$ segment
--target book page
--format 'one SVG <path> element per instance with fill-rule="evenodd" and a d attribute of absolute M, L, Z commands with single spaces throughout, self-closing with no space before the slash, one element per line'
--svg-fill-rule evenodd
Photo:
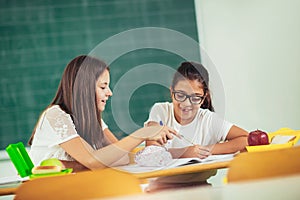
<path fill-rule="evenodd" d="M 206 158 L 202 159 L 196 158 L 187 158 L 173 159 L 173 162 L 171 163 L 167 166 L 168 168 L 181 166 L 194 164 L 205 163 L 219 162 L 223 161 L 227 161 L 233 159 L 233 158 L 235 154 L 221 154 L 217 155 L 211 155 Z"/>

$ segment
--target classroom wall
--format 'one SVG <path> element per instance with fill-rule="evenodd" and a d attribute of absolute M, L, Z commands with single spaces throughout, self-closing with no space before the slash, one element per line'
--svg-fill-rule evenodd
<path fill-rule="evenodd" d="M 288 127 L 294 129 L 300 129 L 300 108 L 299 104 L 300 94 L 300 80 L 299 76 L 300 68 L 300 61 L 299 57 L 300 47 L 300 1 L 296 0 L 266 0 L 262 1 L 230 0 L 223 1 L 211 0 L 195 0 L 199 38 L 200 42 L 215 65 L 219 73 L 222 80 L 225 92 L 225 116 L 228 120 L 237 124 L 248 130 L 261 129 L 268 131 L 275 131 L 282 127 Z M 220 99 L 216 101 L 224 101 Z"/>

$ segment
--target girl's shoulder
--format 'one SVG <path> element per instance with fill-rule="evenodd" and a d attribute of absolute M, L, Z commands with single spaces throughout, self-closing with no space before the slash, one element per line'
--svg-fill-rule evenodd
<path fill-rule="evenodd" d="M 49 114 L 50 113 L 64 112 L 65 113 L 60 107 L 59 105 L 52 105 L 48 107 L 47 107 L 45 111 L 45 112 Z"/>
<path fill-rule="evenodd" d="M 45 110 L 44 115 L 45 117 L 49 122 L 51 124 L 54 126 L 58 125 L 56 124 L 70 125 L 73 127 L 75 127 L 73 120 L 70 114 L 66 113 L 59 105 L 53 105 L 51 106 L 50 106 Z"/>
<path fill-rule="evenodd" d="M 64 116 L 68 118 L 71 116 L 63 110 L 61 108 L 59 105 L 53 105 L 51 106 L 50 106 L 46 109 L 44 113 L 47 118 L 51 117 L 49 118 L 51 118 L 59 116 Z"/>

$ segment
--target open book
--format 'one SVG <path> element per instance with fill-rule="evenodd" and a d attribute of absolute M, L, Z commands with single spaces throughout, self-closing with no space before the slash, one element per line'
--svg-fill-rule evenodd
<path fill-rule="evenodd" d="M 169 168 L 174 167 L 178 167 L 186 165 L 196 164 L 203 163 L 210 163 L 214 162 L 227 161 L 233 159 L 233 158 L 235 154 L 221 154 L 219 155 L 214 155 L 208 156 L 208 157 L 203 159 L 195 158 L 187 158 L 173 159 L 173 163 L 172 161 L 170 165 L 168 165 Z"/>
<path fill-rule="evenodd" d="M 204 159 L 194 158 L 187 158 L 173 159 L 168 165 L 164 166 L 152 166 L 154 167 L 146 166 L 140 166 L 136 164 L 128 165 L 117 167 L 115 168 L 117 169 L 128 172 L 133 173 L 142 173 L 154 171 L 159 170 L 167 169 L 185 166 L 188 165 L 195 165 L 212 163 L 217 162 L 228 161 L 232 160 L 235 155 L 236 154 L 223 154 L 219 155 L 211 155 Z"/>

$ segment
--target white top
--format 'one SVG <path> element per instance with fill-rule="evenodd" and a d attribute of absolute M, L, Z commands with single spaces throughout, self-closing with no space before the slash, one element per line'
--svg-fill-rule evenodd
<path fill-rule="evenodd" d="M 163 124 L 170 127 L 177 131 L 187 139 L 195 144 L 204 145 L 202 146 L 215 144 L 225 140 L 229 131 L 233 124 L 226 121 L 215 113 L 207 109 L 200 108 L 192 122 L 186 125 L 180 125 L 176 120 L 174 114 L 173 104 L 168 102 L 162 103 L 157 103 L 152 107 L 149 115 L 149 119 L 145 123 L 145 124 L 151 121 L 160 122 L 161 120 Z M 169 141 L 166 145 L 167 148 L 179 148 L 193 145 L 182 139 L 174 137 L 174 139 Z"/>
<path fill-rule="evenodd" d="M 64 151 L 65 150 L 58 145 L 62 143 L 70 140 L 76 137 L 80 137 L 76 130 L 73 122 L 71 117 L 57 105 L 54 105 L 44 111 L 39 120 L 37 125 L 35 134 L 33 139 L 31 148 L 29 154 L 32 160 L 35 165 L 39 165 L 41 161 L 50 158 L 57 158 L 61 160 L 74 161 L 74 159 Z M 108 128 L 102 119 L 102 126 L 103 130 Z"/>

